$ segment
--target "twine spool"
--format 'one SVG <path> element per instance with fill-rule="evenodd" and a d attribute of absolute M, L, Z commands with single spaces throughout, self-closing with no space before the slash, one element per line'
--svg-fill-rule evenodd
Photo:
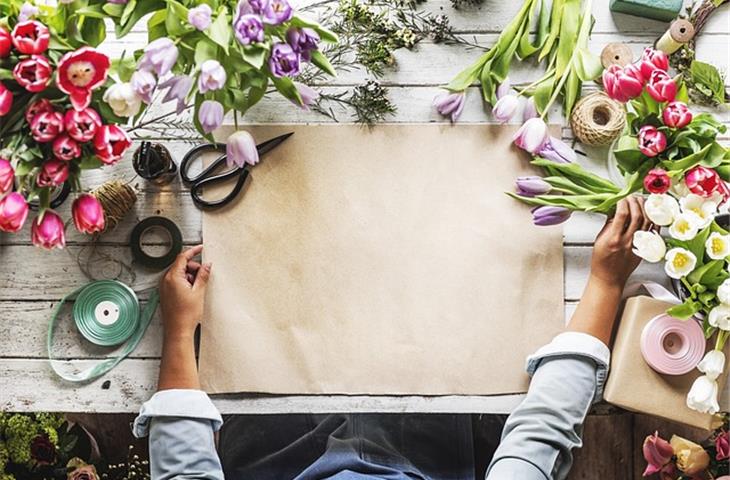
<path fill-rule="evenodd" d="M 668 54 L 672 54 L 678 50 L 684 45 L 691 41 L 695 34 L 695 29 L 692 23 L 685 19 L 678 19 L 673 22 L 669 28 L 656 43 L 656 49 L 660 50 Z"/>
<path fill-rule="evenodd" d="M 119 222 L 130 212 L 137 198 L 133 189 L 128 185 L 118 180 L 112 180 L 106 182 L 91 192 L 99 201 L 103 208 L 105 216 L 106 230 L 114 229 Z"/>
<path fill-rule="evenodd" d="M 571 126 L 575 136 L 581 143 L 592 146 L 607 145 L 620 136 L 626 124 L 626 117 L 622 105 L 611 99 L 603 92 L 596 92 L 582 98 L 576 105 L 571 117 Z"/>

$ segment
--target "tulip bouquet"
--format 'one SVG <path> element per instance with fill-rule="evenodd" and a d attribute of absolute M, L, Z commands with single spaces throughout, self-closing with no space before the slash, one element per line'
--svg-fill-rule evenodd
<path fill-rule="evenodd" d="M 65 225 L 60 216 L 49 207 L 52 191 L 66 182 L 76 191 L 81 191 L 80 176 L 82 170 L 116 163 L 131 144 L 128 135 L 117 123 L 102 100 L 108 92 L 108 78 L 115 70 L 109 57 L 92 46 L 103 39 L 92 26 L 103 27 L 103 22 L 90 22 L 80 31 L 68 35 L 66 22 L 60 21 L 56 7 L 37 7 L 12 0 L 0 4 L 0 231 L 15 233 L 22 228 L 29 214 L 29 202 L 38 203 L 39 214 L 32 220 L 31 235 L 34 244 L 48 249 L 65 246 Z M 73 220 L 78 230 L 89 234 L 104 230 L 104 216 L 99 201 L 87 194 L 81 194 L 73 204 Z"/>
<path fill-rule="evenodd" d="M 708 440 L 701 445 L 674 434 L 669 441 L 661 438 L 657 432 L 646 437 L 642 446 L 642 453 L 647 465 L 643 473 L 643 477 L 656 476 L 662 480 L 686 480 L 704 478 L 709 478 L 719 480 L 730 480 L 730 473 L 727 468 L 730 460 L 730 437 L 726 422 L 720 429 L 716 430 Z"/>

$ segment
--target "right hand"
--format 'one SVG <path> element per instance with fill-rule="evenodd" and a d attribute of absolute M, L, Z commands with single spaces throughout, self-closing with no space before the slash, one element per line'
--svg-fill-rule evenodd
<path fill-rule="evenodd" d="M 179 254 L 173 264 L 162 278 L 160 284 L 160 304 L 165 338 L 192 338 L 196 328 L 202 318 L 206 289 L 211 269 L 211 263 L 202 265 L 193 259 L 203 251 L 203 245 L 198 245 Z"/>

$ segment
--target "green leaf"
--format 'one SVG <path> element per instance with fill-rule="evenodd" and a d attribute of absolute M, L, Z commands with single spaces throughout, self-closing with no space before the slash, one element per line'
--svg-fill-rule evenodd
<path fill-rule="evenodd" d="M 540 61 L 552 51 L 553 46 L 559 35 L 560 27 L 565 0 L 553 0 L 551 10 L 549 33 L 538 58 Z"/>
<path fill-rule="evenodd" d="M 698 152 L 689 155 L 679 160 L 665 160 L 659 163 L 666 170 L 667 170 L 670 176 L 675 176 L 699 164 L 705 157 L 710 150 L 713 144 L 709 144 Z"/>
<path fill-rule="evenodd" d="M 272 81 L 277 90 L 286 98 L 293 101 L 298 105 L 302 105 L 302 100 L 296 87 L 291 79 L 287 77 L 277 78 L 272 75 L 271 78 Z"/>
<path fill-rule="evenodd" d="M 327 57 L 318 50 L 311 52 L 311 62 L 319 68 L 324 72 L 334 77 L 338 76 L 337 75 L 336 71 L 327 58 Z"/>
<path fill-rule="evenodd" d="M 232 29 L 227 15 L 222 11 L 215 20 L 214 20 L 206 31 L 209 38 L 223 48 L 223 49 L 227 56 L 232 37 Z"/>
<path fill-rule="evenodd" d="M 494 59 L 487 62 L 481 72 L 480 79 L 482 94 L 484 101 L 490 105 L 494 105 L 497 101 L 496 96 L 496 85 L 492 76 L 491 71 L 491 65 Z"/>
<path fill-rule="evenodd" d="M 589 191 L 597 193 L 608 193 L 613 194 L 617 193 L 621 190 L 612 182 L 584 169 L 582 166 L 576 163 L 556 163 L 552 161 L 540 158 L 535 158 L 531 163 L 536 166 L 544 168 L 552 175 L 559 175 L 563 177 L 568 178 L 577 184 L 588 189 Z"/>
<path fill-rule="evenodd" d="M 131 78 L 132 74 L 136 71 L 136 61 L 133 55 L 125 55 L 124 52 L 120 58 L 116 58 L 112 60 L 111 64 L 111 68 L 112 72 L 116 73 L 119 78 L 121 82 L 128 82 Z"/>
<path fill-rule="evenodd" d="M 646 159 L 638 148 L 638 138 L 628 135 L 623 135 L 619 140 L 613 153 L 620 167 L 626 172 L 631 173 L 635 172 Z"/>
<path fill-rule="evenodd" d="M 257 69 L 261 69 L 264 64 L 265 59 L 267 52 L 266 48 L 260 45 L 248 45 L 243 48 L 242 52 L 243 58 L 246 62 L 252 66 Z"/>
<path fill-rule="evenodd" d="M 15 169 L 15 176 L 22 177 L 29 174 L 33 169 L 37 165 L 32 161 L 24 161 L 22 160 L 17 162 Z"/>
<path fill-rule="evenodd" d="M 569 118 L 580 91 L 581 86 L 581 82 L 575 70 L 571 68 L 568 73 L 568 77 L 563 89 L 563 107 L 566 118 Z"/>
<path fill-rule="evenodd" d="M 105 7 L 112 4 L 108 4 L 104 6 L 100 5 L 92 5 L 83 7 L 75 10 L 74 12 L 74 16 L 85 17 L 100 19 L 104 19 L 111 14 L 107 13 Z M 121 7 L 121 5 L 114 5 L 118 7 Z"/>
<path fill-rule="evenodd" d="M 710 92 L 713 99 L 719 103 L 724 103 L 725 95 L 725 87 L 722 77 L 714 66 L 694 59 L 690 67 L 690 76 L 696 87 L 703 86 Z"/>
<path fill-rule="evenodd" d="M 79 167 L 83 170 L 90 169 L 96 169 L 101 167 L 104 165 L 99 158 L 94 155 L 92 156 L 87 156 L 83 157 L 79 163 Z"/>
<path fill-rule="evenodd" d="M 452 79 L 446 87 L 449 90 L 455 92 L 459 92 L 463 91 L 477 81 L 485 64 L 492 58 L 495 52 L 494 47 L 492 49 L 485 53 L 473 64 L 463 70 Z"/>
<path fill-rule="evenodd" d="M 337 34 L 326 28 L 322 26 L 316 22 L 308 20 L 304 18 L 294 15 L 290 21 L 290 25 L 296 27 L 306 27 L 314 29 L 319 35 L 321 40 L 328 43 L 337 43 L 339 40 Z"/>
<path fill-rule="evenodd" d="M 106 39 L 106 27 L 103 20 L 95 18 L 88 18 L 84 19 L 80 33 L 85 42 L 89 45 L 95 47 L 101 44 Z"/>
<path fill-rule="evenodd" d="M 194 60 L 197 65 L 201 65 L 205 61 L 211 59 L 216 59 L 218 54 L 218 47 L 213 41 L 208 38 L 203 38 L 198 41 L 195 47 Z"/>
<path fill-rule="evenodd" d="M 137 0 L 129 0 L 125 6 L 121 16 L 120 23 L 124 24 L 128 22 L 135 9 L 137 4 Z"/>
<path fill-rule="evenodd" d="M 699 267 L 695 269 L 692 273 L 702 269 L 705 250 L 705 243 L 710 233 L 711 230 L 708 226 L 701 231 L 691 240 L 687 241 L 687 248 L 694 254 L 697 259 Z M 701 271 L 698 275 L 695 280 L 689 280 L 693 283 L 699 283 L 699 278 L 705 271 Z M 691 273 L 689 277 L 693 277 Z"/>
<path fill-rule="evenodd" d="M 687 320 L 697 313 L 702 310 L 702 304 L 698 302 L 691 299 L 687 299 L 683 304 L 677 305 L 669 308 L 666 313 L 671 316 L 678 319 L 683 320 Z"/>
<path fill-rule="evenodd" d="M 145 0 L 139 4 L 129 16 L 126 22 L 122 22 L 116 26 L 115 31 L 117 38 L 120 38 L 128 34 L 141 18 L 153 12 L 165 8 L 165 3 L 161 0 Z M 127 6 L 131 4 L 133 0 L 130 1 Z"/>
<path fill-rule="evenodd" d="M 593 54 L 585 48 L 578 48 L 576 53 L 575 66 L 576 72 L 581 81 L 589 81 L 597 78 L 603 73 L 603 67 L 599 57 Z"/>
<path fill-rule="evenodd" d="M 556 78 L 561 78 L 566 70 L 569 66 L 575 49 L 578 36 L 578 31 L 580 24 L 580 14 L 581 0 L 565 0 L 561 21 L 557 51 L 556 62 Z"/>
<path fill-rule="evenodd" d="M 537 111 L 542 114 L 547 106 L 553 90 L 554 80 L 554 76 L 549 76 L 537 85 L 533 93 L 533 98 Z"/>

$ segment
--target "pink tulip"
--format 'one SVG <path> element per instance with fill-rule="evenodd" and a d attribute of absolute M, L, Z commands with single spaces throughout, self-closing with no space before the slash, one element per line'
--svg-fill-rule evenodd
<path fill-rule="evenodd" d="M 30 104 L 27 108 L 25 114 L 25 118 L 29 125 L 31 123 L 34 117 L 40 113 L 47 112 L 51 112 L 55 111 L 55 110 L 52 104 L 49 100 L 44 98 L 36 101 Z"/>
<path fill-rule="evenodd" d="M 456 122 L 460 116 L 465 105 L 465 92 L 461 91 L 462 92 L 445 92 L 438 95 L 434 98 L 433 103 L 440 115 L 447 117 L 449 117 L 452 123 Z"/>
<path fill-rule="evenodd" d="M 663 51 L 654 49 L 648 46 L 644 51 L 640 63 L 640 69 L 644 78 L 649 78 L 654 70 L 668 71 L 669 66 L 669 60 L 667 54 Z"/>
<path fill-rule="evenodd" d="M 655 157 L 666 149 L 667 142 L 666 140 L 666 136 L 655 127 L 651 125 L 646 125 L 641 127 L 638 134 L 639 150 L 645 155 L 649 157 Z"/>
<path fill-rule="evenodd" d="M 13 101 L 13 96 L 9 89 L 0 81 L 0 117 L 7 115 L 12 107 Z"/>
<path fill-rule="evenodd" d="M 647 462 L 647 466 L 642 476 L 648 476 L 659 472 L 671 461 L 673 454 L 673 449 L 670 443 L 658 436 L 658 431 L 653 434 L 645 438 L 642 449 L 643 455 Z"/>
<path fill-rule="evenodd" d="M 614 64 L 604 71 L 602 79 L 605 90 L 609 97 L 620 102 L 624 103 L 633 98 L 640 96 L 643 90 L 644 82 L 644 78 L 639 68 L 633 64 L 629 64 L 624 67 Z"/>
<path fill-rule="evenodd" d="M 722 431 L 716 438 L 715 442 L 716 452 L 716 460 L 721 461 L 730 459 L 730 433 L 727 431 Z"/>
<path fill-rule="evenodd" d="M 4 28 L 0 26 L 0 58 L 5 58 L 9 56 L 12 48 L 12 42 L 11 37 L 8 31 Z"/>
<path fill-rule="evenodd" d="M 12 233 L 18 232 L 23 226 L 28 214 L 29 207 L 24 197 L 20 194 L 16 192 L 12 192 L 0 199 L 0 231 Z"/>
<path fill-rule="evenodd" d="M 33 118 L 30 125 L 33 138 L 38 142 L 43 143 L 53 141 L 63 130 L 63 117 L 61 113 L 53 111 L 49 112 L 44 112 L 40 113 Z"/>
<path fill-rule="evenodd" d="M 259 160 L 259 156 L 255 141 L 253 137 L 249 132 L 241 130 L 234 133 L 228 137 L 226 146 L 227 164 L 230 167 L 235 166 L 242 168 L 246 165 L 253 165 L 257 164 Z"/>
<path fill-rule="evenodd" d="M 69 167 L 67 162 L 55 158 L 45 162 L 42 166 L 41 170 L 36 179 L 36 182 L 39 187 L 54 187 L 63 184 L 67 179 L 69 175 Z"/>
<path fill-rule="evenodd" d="M 53 72 L 51 65 L 47 59 L 41 55 L 31 55 L 30 57 L 18 62 L 13 69 L 13 76 L 20 86 L 33 93 L 39 92 L 45 89 L 52 76 Z"/>
<path fill-rule="evenodd" d="M 52 149 L 55 156 L 59 159 L 65 161 L 69 161 L 81 156 L 81 149 L 77 142 L 71 138 L 68 134 L 64 133 L 58 136 L 53 142 Z"/>
<path fill-rule="evenodd" d="M 673 128 L 682 128 L 689 124 L 692 120 L 693 116 L 691 112 L 685 103 L 675 101 L 668 104 L 662 112 L 662 116 L 664 124 Z"/>
<path fill-rule="evenodd" d="M 533 118 L 526 121 L 515 134 L 513 138 L 514 143 L 520 148 L 534 154 L 540 150 L 550 138 L 547 126 L 541 118 Z"/>
<path fill-rule="evenodd" d="M 93 139 L 98 129 L 103 124 L 100 115 L 93 109 L 88 107 L 82 110 L 71 109 L 67 110 L 64 116 L 64 127 L 69 136 L 78 142 L 83 143 L 90 141 Z"/>
<path fill-rule="evenodd" d="M 515 114 L 519 105 L 518 97 L 514 95 L 503 95 L 495 104 L 492 113 L 496 120 L 501 123 L 505 123 L 511 120 Z"/>
<path fill-rule="evenodd" d="M 676 82 L 664 71 L 658 69 L 653 71 L 647 83 L 647 91 L 652 98 L 658 102 L 672 102 L 676 96 L 677 90 Z"/>
<path fill-rule="evenodd" d="M 50 39 L 50 33 L 48 28 L 40 22 L 33 20 L 18 22 L 14 28 L 11 34 L 12 41 L 16 49 L 22 54 L 42 54 L 48 47 Z"/>
<path fill-rule="evenodd" d="M 102 205 L 92 194 L 81 194 L 74 202 L 72 208 L 72 217 L 77 230 L 82 233 L 91 234 L 105 230 L 105 217 Z"/>
<path fill-rule="evenodd" d="M 34 219 L 31 228 L 31 238 L 32 242 L 35 246 L 50 250 L 54 248 L 63 248 L 65 245 L 65 238 L 64 223 L 58 214 L 51 210 L 46 210 L 45 212 Z"/>
<path fill-rule="evenodd" d="M 112 124 L 102 126 L 98 129 L 94 138 L 94 147 L 97 157 L 105 164 L 113 164 L 120 160 L 126 151 L 131 145 L 131 141 L 125 130 L 116 125 Z"/>
<path fill-rule="evenodd" d="M 715 170 L 702 166 L 696 166 L 685 173 L 685 182 L 689 190 L 693 193 L 707 198 L 717 191 L 723 189 L 722 181 Z"/>
<path fill-rule="evenodd" d="M 14 170 L 10 162 L 6 159 L 0 157 L 0 196 L 10 191 L 13 185 L 14 179 Z"/>
<path fill-rule="evenodd" d="M 661 194 L 667 192 L 671 185 L 671 180 L 667 172 L 660 168 L 654 168 L 648 172 L 643 181 L 644 187 L 649 193 L 656 194 Z"/>

